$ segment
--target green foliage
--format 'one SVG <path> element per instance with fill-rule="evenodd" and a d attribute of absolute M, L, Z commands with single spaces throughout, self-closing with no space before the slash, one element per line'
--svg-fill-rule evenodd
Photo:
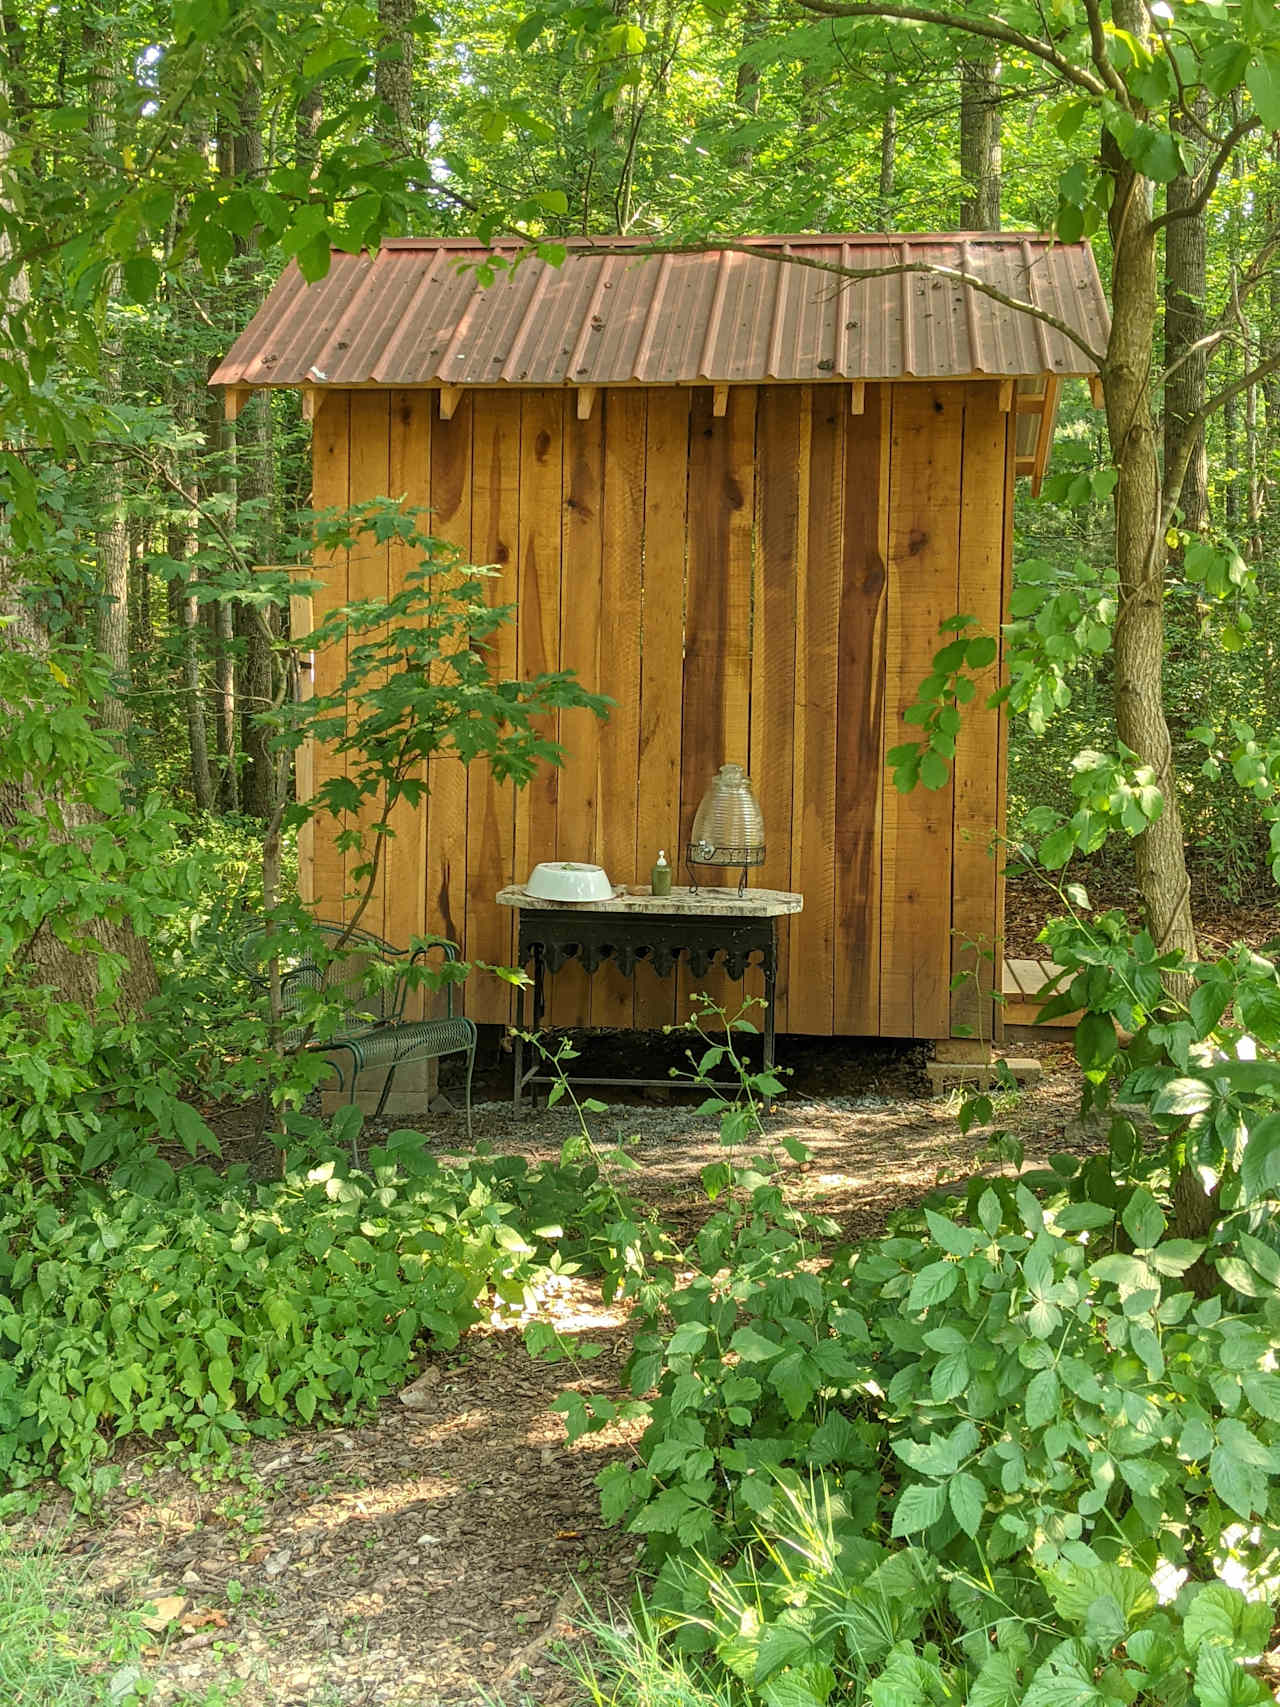
<path fill-rule="evenodd" d="M 1049 725 L 1071 702 L 1070 678 L 1076 671 L 1096 669 L 1098 659 L 1109 651 L 1116 606 L 1116 574 L 1108 565 L 1097 569 L 1080 558 L 1071 563 L 1032 557 L 1019 562 L 1010 608 L 1012 619 L 1005 632 L 1010 661 L 1009 708 L 1025 718 L 1033 734 L 1042 736 Z M 1071 481 L 1085 480 L 1096 496 L 1099 481 L 1114 478 L 1114 469 L 1093 476 L 1077 475 Z"/>
<path fill-rule="evenodd" d="M 997 660 L 998 642 L 989 635 L 965 635 L 976 619 L 962 614 L 940 623 L 940 632 L 954 632 L 957 636 L 933 656 L 931 673 L 919 686 L 915 702 L 903 713 L 906 722 L 924 726 L 924 740 L 897 745 L 886 754 L 886 761 L 893 769 L 893 782 L 901 792 L 909 792 L 918 782 L 931 791 L 945 787 L 951 778 L 951 766 L 962 721 L 961 706 L 974 700 L 978 688 L 972 673 L 987 670 Z M 992 696 L 987 703 L 994 706 L 999 696 Z"/>
<path fill-rule="evenodd" d="M 1143 1157 L 1132 1122 L 1120 1122 L 1110 1158 L 1057 1156 L 1043 1173 L 974 1179 L 963 1204 L 905 1214 L 888 1237 L 818 1255 L 804 1221 L 788 1209 L 773 1162 L 731 1160 L 704 1184 L 734 1207 L 712 1215 L 678 1269 L 654 1280 L 627 1374 L 645 1426 L 636 1465 L 612 1464 L 599 1477 L 604 1514 L 643 1538 L 656 1579 L 637 1630 L 611 1645 L 612 1669 L 580 1672 L 592 1700 L 641 1707 L 692 1675 L 691 1700 L 800 1707 L 848 1699 L 892 1706 L 1115 1701 L 1264 1702 L 1268 1692 L 1251 1667 L 1267 1644 L 1272 1616 L 1264 1601 L 1280 1586 L 1280 1259 L 1269 1232 L 1280 1170 L 1258 1160 L 1252 1187 L 1231 1174 L 1202 1237 L 1183 1237 L 1167 1208 L 1168 1156 Z M 1173 1144 L 1196 1144 L 1187 1120 L 1208 1114 L 1207 1084 L 1245 1121 L 1280 1100 L 1274 1062 L 1238 1062 L 1216 1047 L 1232 1035 L 1223 1011 L 1271 1014 L 1275 970 L 1243 961 L 1200 980 L 1196 1004 L 1201 1034 L 1215 1037 L 1195 1084 L 1189 1105 L 1169 1109 L 1170 1080 L 1121 1075 L 1127 1104 L 1142 1101 Z M 1114 1011 L 1140 1031 L 1162 1007 L 1165 966 L 1148 942 L 1120 943 L 1117 925 L 1107 958 L 1099 948 L 1090 988 L 1134 986 Z M 1082 1022 L 1076 1041 L 1095 1094 L 1120 1053 L 1113 1021 L 1098 1011 Z M 564 1396 L 570 1438 L 599 1429 L 617 1413 Z M 1274 1131 L 1280 1160 L 1280 1120 L 1266 1114 L 1253 1130 Z"/>
<path fill-rule="evenodd" d="M 125 760 L 93 720 L 106 682 L 98 660 L 54 646 L 42 654 L 0 649 L 0 698 L 10 718 L 0 763 L 0 786 L 12 802 L 0 851 L 0 961 L 5 967 L 6 1001 L 0 1020 L 0 1181 L 32 1168 L 51 1179 L 120 1159 L 141 1133 L 194 1145 L 192 1119 L 202 1138 L 208 1134 L 180 1098 L 207 1030 L 192 1036 L 189 1013 L 161 1003 L 144 1015 L 129 987 L 138 967 L 121 945 L 131 937 L 169 941 L 200 906 L 209 869 L 198 848 L 178 843 L 185 822 L 154 795 L 129 795 Z M 53 960 L 76 968 L 77 990 L 56 983 Z"/>
<path fill-rule="evenodd" d="M 1073 1190 L 1120 1206 L 1132 1185 L 1106 1184 L 1116 1170 L 1132 1181 L 1185 1174 L 1206 1180 L 1213 1214 L 1197 1233 L 1214 1232 L 1206 1259 L 1250 1297 L 1280 1279 L 1280 1267 L 1258 1243 L 1267 1236 L 1271 1201 L 1280 1182 L 1280 977 L 1275 961 L 1242 946 L 1213 962 L 1186 964 L 1180 955 L 1160 954 L 1146 931 L 1132 935 L 1119 912 L 1087 917 L 1085 892 L 1073 887 L 1067 895 L 1081 910 L 1049 924 L 1043 937 L 1063 973 L 1043 1012 L 1048 1017 L 1085 1010 L 1075 1030 L 1075 1051 L 1084 1073 L 1083 1112 L 1110 1120 L 1111 1171 L 1100 1162 L 1086 1166 Z M 1145 1159 L 1133 1113 L 1136 1108 L 1162 1140 Z M 1261 1278 L 1245 1278 L 1257 1260 L 1264 1264 Z"/>
<path fill-rule="evenodd" d="M 292 750 L 309 738 L 324 743 L 345 761 L 343 771 L 322 781 L 312 800 L 298 804 L 290 814 L 296 823 L 322 811 L 342 822 L 335 845 L 357 857 L 349 864 L 354 887 L 369 891 L 383 844 L 394 833 L 390 820 L 400 801 L 417 808 L 428 791 L 425 766 L 433 757 L 451 753 L 467 764 L 482 757 L 497 780 L 527 784 L 541 763 L 560 764 L 566 755 L 552 733 L 561 710 L 583 707 L 604 718 L 610 701 L 581 687 L 572 671 L 543 673 L 526 681 L 497 679 L 492 666 L 489 642 L 512 619 L 514 608 L 486 602 L 485 571 L 466 565 L 457 549 L 421 530 L 424 512 L 380 499 L 317 518 L 316 541 L 323 552 L 393 544 L 416 558 L 392 596 L 336 608 L 301 644 L 309 649 L 333 648 L 346 658 L 346 671 L 331 691 L 281 708 L 281 742 Z M 361 808 L 373 803 L 372 823 L 360 824 Z"/>
<path fill-rule="evenodd" d="M 1061 869 L 1076 853 L 1095 854 L 1117 830 L 1131 838 L 1137 837 L 1162 814 L 1164 803 L 1152 767 L 1137 762 L 1137 756 L 1120 742 L 1118 756 L 1086 748 L 1074 755 L 1071 762 L 1070 789 L 1076 808 L 1067 818 L 1050 806 L 1034 807 L 1024 818 L 1025 833 L 1038 839 L 1037 857 L 1048 870 Z"/>
<path fill-rule="evenodd" d="M 1175 1595 L 1176 1576 L 1158 1591 L 1143 1569 L 1083 1558 L 1046 1568 L 1008 1563 L 974 1574 L 937 1559 L 926 1546 L 888 1547 L 864 1536 L 829 1474 L 820 1474 L 755 1524 L 746 1551 L 731 1569 L 696 1562 L 687 1567 L 688 1611 L 645 1609 L 629 1627 L 586 1626 L 603 1660 L 575 1656 L 570 1665 L 593 1707 L 831 1707 L 840 1702 L 896 1707 L 1102 1707 L 1119 1702 L 1260 1707 L 1274 1698 L 1256 1668 L 1271 1633 L 1270 1607 L 1221 1582 L 1188 1584 Z"/>
<path fill-rule="evenodd" d="M 0 1474 L 17 1490 L 52 1472 L 85 1503 L 110 1475 L 111 1444 L 130 1435 L 170 1438 L 206 1458 L 220 1457 L 250 1435 L 272 1434 L 300 1422 L 350 1420 L 403 1381 L 422 1342 L 448 1348 L 490 1308 L 520 1310 L 530 1306 L 543 1272 L 502 1188 L 513 1173 L 445 1168 L 422 1154 L 419 1134 L 400 1133 L 371 1155 L 367 1174 L 351 1171 L 335 1158 L 269 1186 L 194 1170 L 158 1196 L 115 1185 L 75 1192 L 58 1203 L 42 1195 L 11 1200 L 0 1221 Z M 293 1135 L 317 1147 L 325 1134 L 294 1124 Z"/>
<path fill-rule="evenodd" d="M 1242 791 L 1256 803 L 1260 816 L 1267 826 L 1272 877 L 1280 885 L 1280 734 L 1260 738 L 1252 725 L 1239 719 L 1230 722 L 1230 742 L 1219 746 L 1216 732 L 1210 724 L 1199 725 L 1190 731 L 1190 739 L 1203 743 L 1209 754 L 1202 767 L 1202 775 L 1216 782 L 1227 769 Z"/>

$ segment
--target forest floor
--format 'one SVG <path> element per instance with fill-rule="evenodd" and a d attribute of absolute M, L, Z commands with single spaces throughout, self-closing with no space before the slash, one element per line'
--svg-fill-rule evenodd
<path fill-rule="evenodd" d="M 543 1307 L 563 1333 L 605 1348 L 593 1361 L 551 1365 L 528 1358 L 518 1331 L 475 1329 L 456 1352 L 424 1362 L 417 1380 L 359 1427 L 297 1433 L 254 1446 L 234 1478 L 191 1473 L 153 1454 L 137 1456 L 89 1524 L 52 1501 L 38 1520 L 85 1578 L 82 1592 L 121 1607 L 157 1602 L 166 1622 L 146 1660 L 158 1704 L 242 1702 L 257 1707 L 555 1707 L 573 1694 L 553 1650 L 570 1638 L 585 1602 L 603 1611 L 626 1602 L 638 1569 L 635 1545 L 601 1524 L 594 1478 L 604 1463 L 627 1452 L 631 1434 L 621 1425 L 569 1447 L 551 1401 L 566 1386 L 618 1396 L 630 1336 L 626 1308 L 604 1305 L 594 1285 L 573 1280 L 547 1296 Z M 930 1096 L 921 1047 L 786 1040 L 785 1056 L 795 1071 L 786 1104 L 767 1121 L 770 1138 L 793 1133 L 814 1151 L 811 1162 L 787 1169 L 791 1192 L 823 1208 L 855 1239 L 879 1232 L 891 1211 L 975 1170 L 981 1140 L 957 1133 L 955 1098 Z M 640 1167 L 625 1178 L 670 1223 L 691 1231 L 706 1208 L 696 1176 L 719 1151 L 716 1123 L 683 1102 L 623 1104 L 597 1119 L 595 1137 L 604 1145 L 625 1138 Z M 1055 1044 L 1044 1053 L 1045 1078 L 1008 1109 L 1005 1122 L 1037 1157 L 1087 1139 L 1073 1118 L 1078 1082 L 1068 1049 Z M 506 1059 L 493 1062 L 475 1109 L 476 1143 L 551 1160 L 577 1126 L 564 1105 L 515 1120 L 509 1107 Z M 425 1140 L 441 1157 L 466 1153 L 461 1115 L 432 1115 Z"/>

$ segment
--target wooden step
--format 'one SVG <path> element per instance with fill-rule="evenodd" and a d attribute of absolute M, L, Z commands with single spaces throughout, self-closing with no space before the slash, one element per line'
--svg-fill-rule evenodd
<path fill-rule="evenodd" d="M 1041 994 L 1047 984 L 1058 975 L 1060 968 L 1050 960 L 1036 960 L 1021 958 L 1006 958 L 1003 963 L 1002 992 L 1004 996 L 1003 1018 L 1006 1025 L 1041 1027 L 1045 1029 L 1071 1029 L 1077 1024 L 1081 1016 L 1079 1012 L 1059 1016 L 1044 1022 L 1040 1017 L 1041 1005 L 1050 997 Z"/>

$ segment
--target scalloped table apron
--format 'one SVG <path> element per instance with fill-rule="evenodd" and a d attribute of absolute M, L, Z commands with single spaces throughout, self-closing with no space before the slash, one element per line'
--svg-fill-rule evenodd
<path fill-rule="evenodd" d="M 801 894 L 760 889 L 674 888 L 669 896 L 655 897 L 648 888 L 634 887 L 606 901 L 568 904 L 531 897 L 519 886 L 510 886 L 497 893 L 497 904 L 518 909 L 518 965 L 531 968 L 532 982 L 521 991 L 519 1022 L 514 1040 L 513 1106 L 520 1112 L 527 1087 L 553 1084 L 559 1076 L 540 1072 L 537 1061 L 527 1067 L 523 1033 L 539 1031 L 545 1013 L 546 977 L 576 959 L 590 975 L 605 961 L 612 961 L 625 976 L 633 977 L 638 963 L 647 963 L 662 977 L 672 976 L 682 958 L 696 978 L 718 960 L 732 979 L 741 981 L 753 959 L 763 969 L 765 997 L 763 1070 L 771 1073 L 775 1062 L 775 1011 L 778 919 L 802 911 Z M 672 1079 L 573 1077 L 573 1084 L 672 1087 Z"/>

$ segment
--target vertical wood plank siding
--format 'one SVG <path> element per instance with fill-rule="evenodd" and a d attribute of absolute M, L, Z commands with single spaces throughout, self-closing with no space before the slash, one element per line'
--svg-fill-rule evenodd
<path fill-rule="evenodd" d="M 993 1027 L 990 962 L 976 959 L 971 944 L 996 952 L 1002 888 L 990 841 L 1003 812 L 1003 719 L 981 705 L 1002 664 L 991 666 L 959 737 L 954 785 L 900 797 L 887 782 L 884 752 L 918 732 L 903 719 L 941 641 L 937 623 L 959 610 L 996 634 L 1008 590 L 1012 445 L 995 382 L 870 384 L 855 416 L 845 385 L 733 387 L 718 417 L 710 388 L 603 391 L 584 421 L 564 391 L 474 391 L 444 423 L 429 392 L 327 396 L 318 414 L 314 444 L 315 503 L 338 504 L 393 491 L 434 507 L 434 531 L 495 571 L 490 600 L 518 606 L 516 621 L 492 642 L 493 669 L 507 676 L 568 667 L 616 702 L 606 725 L 574 712 L 559 720 L 569 761 L 518 792 L 448 758 L 430 764 L 430 798 L 419 813 L 399 812 L 373 926 L 402 941 L 423 927 L 452 936 L 470 957 L 501 963 L 512 955 L 512 921 L 490 898 L 544 857 L 598 859 L 619 883 L 643 883 L 660 845 L 678 865 L 698 801 L 719 762 L 748 762 L 765 812 L 768 862 L 752 881 L 804 891 L 806 910 L 785 929 L 779 1028 L 814 1033 L 936 1037 Z M 559 976 L 552 1015 L 557 1024 L 660 1025 L 683 1015 L 693 989 L 642 971 L 634 985 L 612 970 Z M 365 595 L 404 570 L 400 556 L 365 549 L 324 561 L 315 618 L 348 594 Z M 327 820 L 316 827 L 313 896 L 321 913 L 338 915 L 348 881 Z M 478 973 L 466 987 L 466 1009 L 482 1022 L 510 1017 L 509 989 Z M 317 689 L 336 681 L 343 660 L 317 658 Z M 729 1000 L 738 992 L 722 978 L 697 981 Z M 954 974 L 977 970 L 980 978 L 952 991 Z"/>

